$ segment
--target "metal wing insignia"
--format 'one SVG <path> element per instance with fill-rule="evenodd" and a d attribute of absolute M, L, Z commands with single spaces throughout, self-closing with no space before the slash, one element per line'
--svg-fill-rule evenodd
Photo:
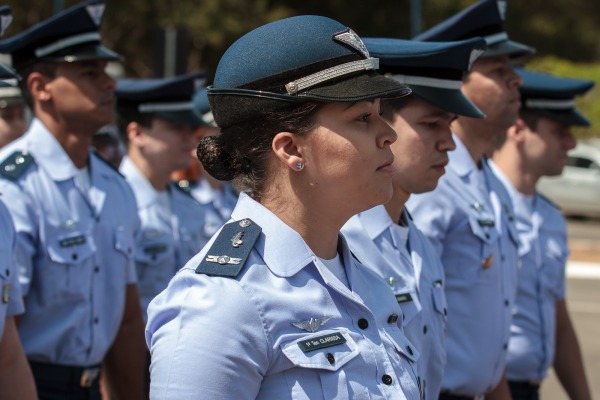
<path fill-rule="evenodd" d="M 330 316 L 326 316 L 319 318 L 311 318 L 307 321 L 295 322 L 290 323 L 296 327 L 311 333 L 317 330 L 328 321 L 333 317 Z"/>

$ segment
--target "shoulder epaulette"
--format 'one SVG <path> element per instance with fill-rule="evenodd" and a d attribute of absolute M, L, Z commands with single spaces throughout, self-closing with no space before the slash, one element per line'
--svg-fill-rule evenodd
<path fill-rule="evenodd" d="M 0 173 L 3 177 L 8 179 L 12 181 L 16 181 L 29 167 L 35 163 L 34 158 L 26 151 L 16 151 L 6 158 L 0 165 Z"/>
<path fill-rule="evenodd" d="M 261 227 L 248 218 L 243 220 L 232 222 L 225 225 L 213 243 L 205 257 L 194 271 L 198 274 L 205 274 L 213 276 L 236 277 L 241 271 L 262 231 Z"/>
<path fill-rule="evenodd" d="M 116 172 L 125 179 L 125 176 L 119 171 L 118 167 L 117 167 L 108 161 L 102 156 L 94 149 L 91 149 L 90 153 L 94 156 L 100 161 L 104 164 L 109 167 Z"/>

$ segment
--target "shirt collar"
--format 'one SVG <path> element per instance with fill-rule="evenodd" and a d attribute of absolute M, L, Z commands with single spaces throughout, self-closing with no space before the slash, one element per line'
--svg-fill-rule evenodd
<path fill-rule="evenodd" d="M 120 165 L 119 170 L 126 178 L 133 190 L 139 208 L 145 207 L 157 201 L 158 197 L 157 191 L 152 186 L 145 176 L 144 177 L 135 164 L 126 156 L 124 156 Z"/>
<path fill-rule="evenodd" d="M 246 193 L 241 193 L 237 204 L 232 214 L 232 220 L 240 220 L 248 217 L 262 228 L 262 234 L 257 241 L 255 248 L 263 259 L 270 270 L 277 275 L 285 277 L 291 277 L 317 258 L 300 235 L 265 207 L 251 198 Z M 344 258 L 348 255 L 343 254 L 345 264 L 350 261 Z"/>
<path fill-rule="evenodd" d="M 380 205 L 360 213 L 359 216 L 360 220 L 366 232 L 372 240 L 378 237 L 393 225 L 394 223 L 386 210 L 384 205 Z"/>
<path fill-rule="evenodd" d="M 23 138 L 23 142 L 28 150 L 33 156 L 37 165 L 44 169 L 51 178 L 56 181 L 64 181 L 75 177 L 78 171 L 73 162 L 51 132 L 49 131 L 39 119 L 34 118 L 28 131 Z"/>
<path fill-rule="evenodd" d="M 461 177 L 467 176 L 472 172 L 478 169 L 469 152 L 465 145 L 456 134 L 453 134 L 453 138 L 456 145 L 456 149 L 448 153 L 449 159 L 450 161 L 448 167 Z"/>

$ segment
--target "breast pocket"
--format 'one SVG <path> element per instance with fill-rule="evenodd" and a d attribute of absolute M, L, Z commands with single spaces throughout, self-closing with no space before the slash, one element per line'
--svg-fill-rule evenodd
<path fill-rule="evenodd" d="M 473 246 L 471 251 L 475 252 L 475 261 L 471 264 L 466 264 L 461 267 L 462 276 L 469 282 L 476 283 L 483 283 L 495 281 L 498 277 L 498 269 L 501 261 L 495 259 L 496 248 L 497 248 L 499 237 L 492 214 L 482 213 L 474 213 L 469 216 L 469 224 L 472 235 L 477 239 L 479 246 Z"/>
<path fill-rule="evenodd" d="M 34 273 L 45 275 L 39 279 L 43 292 L 50 298 L 85 299 L 89 297 L 94 264 L 90 262 L 96 251 L 94 240 L 89 234 L 76 230 L 66 230 L 58 228 L 49 227 L 46 232 L 49 263 Z"/>
<path fill-rule="evenodd" d="M 293 366 L 298 368 L 293 368 L 286 373 L 290 376 L 290 386 L 298 383 L 302 386 L 302 390 L 290 388 L 290 393 L 296 393 L 293 398 L 303 399 L 322 398 L 326 399 L 341 398 L 350 398 L 349 383 L 346 373 L 343 372 L 348 363 L 359 355 L 358 346 L 349 333 L 347 329 L 322 331 L 297 338 L 281 345 L 281 351 Z"/>
<path fill-rule="evenodd" d="M 544 288 L 555 298 L 561 298 L 564 294 L 564 282 L 565 266 L 567 258 L 567 251 L 553 238 L 547 238 L 545 245 L 546 249 L 544 259 L 543 270 Z"/>

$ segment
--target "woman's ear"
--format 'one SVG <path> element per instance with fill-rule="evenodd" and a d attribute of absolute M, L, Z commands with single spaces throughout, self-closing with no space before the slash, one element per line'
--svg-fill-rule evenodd
<path fill-rule="evenodd" d="M 291 169 L 295 171 L 299 171 L 303 169 L 305 165 L 305 161 L 303 157 L 303 153 L 301 147 L 302 138 L 290 132 L 280 132 L 272 139 L 272 148 L 277 158 Z"/>

